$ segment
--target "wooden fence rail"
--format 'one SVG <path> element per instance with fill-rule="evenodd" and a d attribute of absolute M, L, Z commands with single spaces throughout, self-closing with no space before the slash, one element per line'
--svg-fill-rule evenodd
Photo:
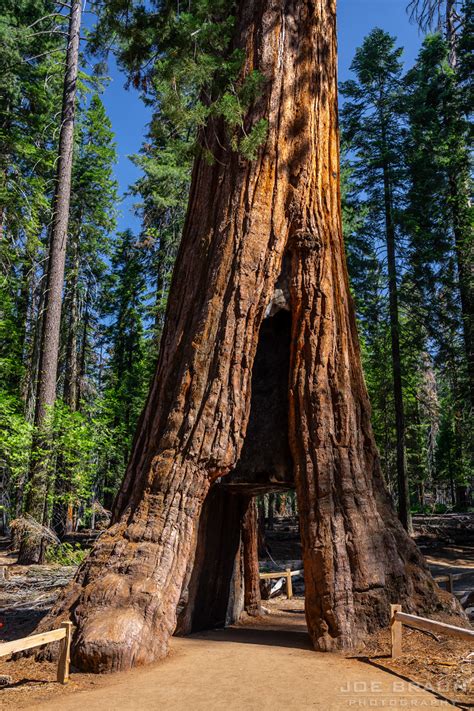
<path fill-rule="evenodd" d="M 283 577 L 286 578 L 286 582 L 287 598 L 290 599 L 293 597 L 292 576 L 296 576 L 302 574 L 302 570 L 291 571 L 288 567 L 285 571 L 275 572 L 267 572 L 259 574 L 260 579 L 278 579 Z"/>
<path fill-rule="evenodd" d="M 7 642 L 0 643 L 0 657 L 6 656 L 57 641 L 61 641 L 60 655 L 58 660 L 57 681 L 62 684 L 66 684 L 69 679 L 70 653 L 70 648 L 72 632 L 72 622 L 62 622 L 60 628 L 47 632 Z"/>
<path fill-rule="evenodd" d="M 454 582 L 462 578 L 463 576 L 469 573 L 458 573 L 456 574 L 448 574 L 435 576 L 434 579 L 437 583 L 445 583 L 447 591 L 454 594 Z"/>
<path fill-rule="evenodd" d="M 399 657 L 402 653 L 402 625 L 419 630 L 443 634 L 468 641 L 474 642 L 474 630 L 459 627 L 433 620 L 402 612 L 401 605 L 390 605 L 391 614 L 390 618 L 391 634 L 391 654 L 392 658 Z"/>

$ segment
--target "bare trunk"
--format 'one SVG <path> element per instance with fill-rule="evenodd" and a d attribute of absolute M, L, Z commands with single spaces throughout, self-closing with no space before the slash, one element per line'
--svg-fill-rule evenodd
<path fill-rule="evenodd" d="M 34 422 L 36 403 L 37 380 L 39 369 L 41 339 L 46 289 L 46 283 L 47 263 L 45 269 L 39 280 L 37 302 L 37 308 L 32 311 L 32 319 L 34 323 L 32 336 L 31 351 L 30 357 L 28 361 L 27 373 L 25 375 L 24 394 L 25 402 L 25 413 L 26 419 L 30 422 Z"/>
<path fill-rule="evenodd" d="M 267 527 L 269 531 L 273 531 L 274 529 L 275 504 L 275 494 L 271 492 L 268 496 L 268 523 Z"/>
<path fill-rule="evenodd" d="M 78 68 L 79 46 L 82 4 L 80 0 L 73 0 L 71 8 L 61 122 L 58 155 L 58 169 L 53 211 L 53 220 L 49 248 L 48 268 L 42 329 L 35 415 L 35 423 L 38 433 L 34 448 L 48 450 L 48 421 L 56 396 L 56 384 L 58 364 L 62 295 L 64 276 L 71 184 L 76 87 Z M 42 452 L 41 456 L 33 456 L 32 460 L 25 507 L 26 511 L 41 523 L 45 517 L 46 495 L 48 484 L 47 456 Z M 35 555 L 29 545 L 27 553 L 25 544 L 19 558 L 20 563 L 34 562 Z"/>
<path fill-rule="evenodd" d="M 257 532 L 258 524 L 258 518 L 257 507 L 255 498 L 249 499 L 243 519 L 242 526 L 243 559 L 244 581 L 244 604 L 245 610 L 249 615 L 256 616 L 261 615 L 261 603 L 259 569 L 258 546 L 258 536 Z"/>
<path fill-rule="evenodd" d="M 26 416 L 29 421 L 33 421 L 34 405 L 34 391 L 35 375 L 37 368 L 36 348 L 41 321 L 40 311 L 42 300 L 41 295 L 38 294 L 39 288 L 35 261 L 34 263 L 33 259 L 29 266 L 29 270 L 26 276 L 28 292 L 28 302 L 23 334 L 22 351 L 24 361 L 26 365 L 21 388 L 22 398 L 25 404 L 25 412 Z"/>
<path fill-rule="evenodd" d="M 474 409 L 474 334 L 473 321 L 474 305 L 472 292 L 473 272 L 473 253 L 468 192 L 459 185 L 459 176 L 452 174 L 449 179 L 450 187 L 450 199 L 459 287 L 464 345 L 469 383 L 469 389 L 471 405 Z"/>
<path fill-rule="evenodd" d="M 463 324 L 463 338 L 466 357 L 471 405 L 474 409 L 474 327 L 473 323 L 474 301 L 472 292 L 473 276 L 473 247 L 472 234 L 469 175 L 466 169 L 459 171 L 456 165 L 449 178 L 450 192 L 450 199 L 459 285 L 459 289 Z M 447 0 L 446 7 L 446 37 L 449 48 L 449 61 L 451 68 L 455 71 L 457 67 L 457 51 L 458 35 L 456 27 L 456 0 Z M 465 181 L 463 186 L 460 179 L 460 173 L 465 175 Z M 467 145 L 464 149 L 467 157 L 468 151 Z"/>
<path fill-rule="evenodd" d="M 76 411 L 77 407 L 78 379 L 78 328 L 79 324 L 78 291 L 79 263 L 78 236 L 76 234 L 72 247 L 72 263 L 68 281 L 65 302 L 65 312 L 67 320 L 66 336 L 65 368 L 63 398 L 71 411 Z M 74 523 L 73 488 L 73 470 L 67 466 L 63 456 L 59 455 L 57 459 L 54 487 L 55 492 L 52 517 L 54 529 L 60 537 L 72 532 Z"/>
<path fill-rule="evenodd" d="M 456 0 L 446 0 L 446 36 L 449 47 L 449 62 L 451 67 L 455 70 L 457 63 L 457 43 L 456 20 Z"/>
<path fill-rule="evenodd" d="M 390 328 L 394 402 L 395 412 L 397 474 L 398 490 L 398 507 L 399 517 L 404 527 L 410 534 L 413 532 L 411 518 L 409 487 L 406 462 L 405 441 L 405 419 L 403 397 L 401 361 L 397 274 L 395 243 L 395 229 L 393 221 L 392 190 L 389 165 L 384 161 L 383 171 L 386 239 L 388 275 Z"/>
<path fill-rule="evenodd" d="M 78 332 L 79 320 L 78 295 L 79 261 L 78 238 L 76 236 L 73 246 L 72 262 L 70 280 L 68 287 L 69 292 L 67 301 L 68 309 L 68 317 L 67 338 L 65 360 L 64 400 L 72 411 L 77 410 L 78 370 Z"/>
<path fill-rule="evenodd" d="M 74 0 L 72 4 L 70 20 L 62 112 L 58 156 L 58 168 L 56 190 L 54 200 L 53 221 L 49 249 L 49 257 L 44 312 L 37 400 L 36 404 L 35 423 L 40 427 L 45 419 L 48 409 L 55 403 L 62 298 L 69 215 L 73 153 L 73 142 L 76 88 L 78 69 L 78 56 L 82 6 L 80 0 Z"/>
<path fill-rule="evenodd" d="M 88 345 L 89 315 L 89 308 L 87 302 L 87 293 L 86 295 L 86 304 L 82 319 L 83 325 L 80 349 L 80 355 L 78 373 L 76 388 L 76 410 L 81 410 L 81 402 L 83 395 L 84 386 L 86 375 Z M 101 371 L 98 376 L 101 377 Z"/>
<path fill-rule="evenodd" d="M 258 552 L 261 557 L 266 555 L 266 542 L 265 531 L 266 533 L 265 524 L 265 509 L 264 500 L 263 496 L 261 496 L 258 505 Z"/>
<path fill-rule="evenodd" d="M 198 535 L 203 502 L 238 465 L 249 420 L 252 370 L 262 323 L 273 297 L 285 253 L 290 266 L 289 283 L 292 332 L 289 385 L 289 436 L 297 490 L 305 572 L 307 622 L 315 647 L 325 650 L 352 647 L 389 619 L 389 602 L 401 602 L 407 610 L 425 610 L 437 603 L 436 589 L 421 556 L 396 517 L 384 487 L 372 431 L 344 256 L 340 212 L 337 101 L 335 2 L 248 0 L 240 4 L 235 46 L 245 51 L 244 73 L 259 70 L 267 80 L 263 92 L 245 119 L 246 130 L 263 117 L 268 121 L 268 138 L 255 161 L 249 162 L 230 150 L 227 132 L 222 123 L 210 122 L 204 140 L 217 159 L 213 165 L 199 156 L 194 167 L 188 213 L 172 284 L 156 375 L 138 429 L 130 462 L 114 507 L 112 527 L 103 534 L 42 627 L 57 623 L 57 617 L 72 616 L 76 626 L 73 648 L 74 665 L 93 672 L 121 669 L 163 657 L 177 622 L 177 610 L 191 570 L 197 569 Z M 225 545 L 238 538 L 239 516 L 229 516 L 218 540 Z M 199 584 L 209 588 L 214 577 L 199 576 Z"/>
<path fill-rule="evenodd" d="M 45 294 L 45 274 L 43 273 L 38 286 L 37 308 L 33 303 L 32 315 L 32 340 L 30 348 L 31 352 L 27 362 L 24 385 L 25 415 L 26 420 L 30 423 L 34 422 L 37 377 L 39 366 L 39 354 Z M 16 484 L 17 496 L 15 508 L 15 517 L 22 516 L 24 506 L 25 490 L 29 474 L 29 470 L 25 468 Z"/>

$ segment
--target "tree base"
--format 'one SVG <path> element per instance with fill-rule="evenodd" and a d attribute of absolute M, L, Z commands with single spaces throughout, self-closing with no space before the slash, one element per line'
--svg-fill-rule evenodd
<path fill-rule="evenodd" d="M 17 561 L 17 565 L 25 565 L 42 564 L 45 562 L 45 558 L 47 546 L 47 541 L 44 539 L 39 540 L 35 537 L 29 536 L 28 534 L 24 534 L 20 539 L 19 549 Z"/>

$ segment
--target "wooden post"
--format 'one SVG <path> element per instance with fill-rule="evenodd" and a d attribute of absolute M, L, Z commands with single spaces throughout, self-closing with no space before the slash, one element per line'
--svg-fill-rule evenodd
<path fill-rule="evenodd" d="M 447 579 L 447 589 L 452 595 L 454 592 L 454 581 L 453 574 L 448 574 Z"/>
<path fill-rule="evenodd" d="M 391 657 L 395 658 L 402 655 L 402 623 L 396 620 L 395 613 L 403 611 L 401 605 L 397 605 L 392 604 L 390 607 L 391 642 Z"/>
<path fill-rule="evenodd" d="M 70 647 L 72 634 L 72 621 L 61 622 L 61 628 L 65 629 L 65 636 L 61 641 L 61 648 L 58 662 L 57 681 L 62 684 L 67 684 L 69 680 L 70 651 Z"/>
<path fill-rule="evenodd" d="M 291 571 L 292 570 L 288 568 L 286 569 L 287 577 L 287 598 L 290 599 L 293 597 L 292 582 Z"/>

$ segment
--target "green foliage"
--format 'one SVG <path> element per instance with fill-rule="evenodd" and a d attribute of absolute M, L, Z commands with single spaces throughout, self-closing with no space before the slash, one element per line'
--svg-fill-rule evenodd
<path fill-rule="evenodd" d="M 70 484 L 68 493 L 63 496 L 67 499 L 72 496 L 75 502 L 87 499 L 90 493 L 95 472 L 96 449 L 105 433 L 103 432 L 104 423 L 77 411 L 71 411 L 65 404 L 58 400 L 55 407 L 52 429 L 52 441 L 51 456 L 54 467 L 52 474 L 62 475 L 60 470 L 66 471 Z M 61 470 L 56 469 L 59 461 Z"/>
<path fill-rule="evenodd" d="M 409 127 L 405 151 L 409 179 L 404 224 L 410 247 L 410 264 L 407 273 L 407 286 L 412 294 L 413 311 L 418 321 L 423 323 L 430 340 L 430 348 L 437 371 L 440 402 L 439 431 L 434 462 L 434 473 L 437 478 L 454 482 L 453 487 L 467 481 L 473 458 L 466 443 L 473 440 L 464 332 L 466 326 L 461 299 L 462 285 L 460 274 L 463 262 L 470 263 L 472 255 L 472 230 L 470 225 L 468 137 L 469 127 L 462 110 L 462 94 L 456 73 L 450 65 L 448 44 L 438 33 L 425 39 L 415 66 L 407 75 L 405 81 L 405 109 Z"/>
<path fill-rule="evenodd" d="M 43 210 L 47 208 L 48 203 L 44 198 L 48 170 L 51 166 L 55 139 L 51 140 L 51 132 L 46 130 L 56 110 L 60 90 L 61 70 L 53 58 L 64 46 L 63 31 L 65 18 L 57 14 L 54 2 L 47 0 L 5 0 L 0 11 L 0 203 L 16 236 L 23 229 L 34 237 Z"/>
<path fill-rule="evenodd" d="M 38 275 L 37 264 L 42 258 L 43 241 L 50 218 L 50 203 L 56 144 L 58 133 L 53 130 L 54 120 L 61 94 L 61 79 L 62 69 L 56 59 L 65 46 L 63 33 L 65 18 L 57 14 L 54 2 L 47 0 L 5 0 L 0 9 L 0 285 L 1 310 L 0 383 L 18 396 L 27 371 L 23 356 L 31 344 L 24 331 L 29 317 L 30 297 Z"/>
<path fill-rule="evenodd" d="M 254 160 L 257 156 L 259 148 L 263 145 L 266 139 L 268 131 L 268 123 L 266 119 L 261 119 L 252 127 L 251 131 L 240 140 L 239 149 L 242 155 L 248 160 Z"/>
<path fill-rule="evenodd" d="M 62 543 L 48 547 L 45 557 L 47 563 L 65 566 L 79 566 L 89 553 L 89 549 L 83 549 L 77 544 L 73 545 L 68 543 Z"/>
<path fill-rule="evenodd" d="M 341 88 L 346 99 L 341 114 L 344 142 L 343 163 L 343 216 L 351 284 L 356 299 L 366 379 L 373 409 L 372 420 L 388 485 L 395 480 L 395 418 L 389 369 L 390 345 L 384 247 L 379 237 L 385 230 L 381 166 L 389 164 L 392 189 L 393 218 L 396 232 L 399 306 L 406 435 L 406 455 L 413 500 L 421 511 L 427 491 L 434 491 L 455 503 L 458 487 L 468 484 L 472 464 L 470 410 L 459 281 L 459 257 L 469 252 L 468 202 L 469 174 L 466 149 L 469 128 L 461 108 L 467 92 L 461 77 L 449 64 L 449 46 L 439 34 L 426 37 L 415 66 L 402 77 L 401 50 L 396 48 L 395 39 L 380 30 L 372 31 L 357 52 L 352 66 L 356 79 L 344 83 Z"/>
<path fill-rule="evenodd" d="M 373 29 L 356 52 L 351 68 L 356 78 L 341 84 L 341 91 L 345 99 L 341 115 L 345 146 L 344 207 L 345 229 L 349 268 L 353 290 L 355 294 L 364 349 L 364 363 L 368 387 L 373 409 L 373 424 L 387 481 L 395 491 L 396 473 L 396 440 L 391 348 L 387 258 L 387 219 L 393 223 L 398 270 L 400 273 L 400 232 L 397 216 L 402 204 L 397 197 L 403 182 L 402 145 L 402 126 L 399 112 L 400 90 L 402 72 L 401 49 L 396 47 L 396 39 L 380 29 Z"/>
<path fill-rule="evenodd" d="M 0 467 L 5 482 L 11 487 L 21 486 L 25 478 L 29 462 L 33 430 L 32 425 L 26 421 L 18 399 L 10 395 L 4 390 L 0 390 Z"/>
<path fill-rule="evenodd" d="M 41 0 L 21 0 L 15 3 L 5 2 L 0 12 L 0 229 L 0 418 L 2 426 L 0 450 L 2 495 L 11 513 L 20 514 L 31 461 L 46 454 L 43 447 L 32 452 L 35 376 L 46 248 L 55 175 L 59 116 L 64 72 L 66 15 L 55 3 Z M 115 225 L 117 197 L 113 168 L 115 149 L 110 122 L 97 93 L 90 96 L 90 87 L 101 83 L 81 73 L 76 125 L 76 139 L 66 277 L 66 299 L 62 329 L 65 346 L 71 331 L 71 306 L 75 301 L 78 316 L 87 315 L 76 340 L 81 394 L 91 395 L 93 378 L 89 382 L 87 370 L 95 367 L 91 346 L 97 336 L 98 286 L 107 268 L 108 241 Z M 79 413 L 58 401 L 51 419 L 52 446 L 45 461 L 45 474 L 49 478 L 48 509 L 50 515 L 60 506 L 72 500 L 81 506 L 91 499 L 96 481 L 97 462 L 101 460 L 103 443 L 110 444 L 106 423 L 97 421 L 98 409 L 87 406 Z M 70 354 L 66 348 L 61 360 L 61 383 L 64 376 L 64 357 Z M 79 270 L 75 268 L 76 254 L 80 260 Z M 59 485 L 67 480 L 66 488 Z"/>
<path fill-rule="evenodd" d="M 264 77 L 256 70 L 242 76 L 244 53 L 240 50 L 232 49 L 236 4 L 233 0 L 196 0 L 184 8 L 170 0 L 163 2 L 153 2 L 146 6 L 133 0 L 114 0 L 98 3 L 99 22 L 92 35 L 92 45 L 98 51 L 107 51 L 112 39 L 118 40 L 118 58 L 134 86 L 143 91 L 145 101 L 155 106 L 154 122 L 160 119 L 169 138 L 187 133 L 186 141 L 195 153 L 197 146 L 208 155 L 210 151 L 200 131 L 210 117 L 222 118 L 228 130 L 230 148 L 249 160 L 253 160 L 266 137 L 266 130 L 263 121 L 257 121 L 254 126 L 246 126 L 246 116 L 264 87 Z"/>

